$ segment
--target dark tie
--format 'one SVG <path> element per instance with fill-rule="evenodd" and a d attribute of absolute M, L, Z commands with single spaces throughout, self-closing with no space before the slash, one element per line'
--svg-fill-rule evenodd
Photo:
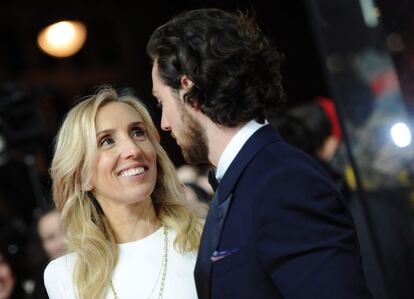
<path fill-rule="evenodd" d="M 218 192 L 216 192 L 212 200 L 211 206 L 208 213 L 203 231 L 199 249 L 197 261 L 195 269 L 195 275 L 198 297 L 200 299 L 211 299 L 211 278 L 212 264 L 211 257 L 214 251 L 217 250 L 223 225 L 231 202 L 232 195 L 229 195 L 227 199 L 220 203 L 219 198 L 220 187 L 218 187 Z"/>
<path fill-rule="evenodd" d="M 215 170 L 211 168 L 211 169 L 208 170 L 208 181 L 214 191 L 215 192 L 217 188 L 218 184 L 218 182 L 215 175 Z"/>

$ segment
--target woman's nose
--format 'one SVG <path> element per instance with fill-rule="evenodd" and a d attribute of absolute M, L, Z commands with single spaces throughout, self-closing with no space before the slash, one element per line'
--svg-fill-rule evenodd
<path fill-rule="evenodd" d="M 122 147 L 122 155 L 124 159 L 135 158 L 136 158 L 142 153 L 141 149 L 137 143 L 136 141 L 131 138 L 128 138 L 124 140 Z"/>

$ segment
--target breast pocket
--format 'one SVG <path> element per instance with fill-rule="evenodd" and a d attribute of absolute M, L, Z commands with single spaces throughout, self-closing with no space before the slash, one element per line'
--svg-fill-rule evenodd
<path fill-rule="evenodd" d="M 213 262 L 212 266 L 213 274 L 218 276 L 229 271 L 231 271 L 249 263 L 249 259 L 246 253 L 242 248 L 240 251 L 231 254 L 221 259 L 214 262 Z"/>
<path fill-rule="evenodd" d="M 251 262 L 245 252 L 239 251 L 213 263 L 212 285 L 212 297 L 219 299 L 249 299 L 254 298 L 251 293 L 252 291 L 249 274 L 251 269 Z"/>

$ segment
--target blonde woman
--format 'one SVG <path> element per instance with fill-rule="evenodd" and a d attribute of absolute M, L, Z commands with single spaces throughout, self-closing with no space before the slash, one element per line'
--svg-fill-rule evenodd
<path fill-rule="evenodd" d="M 118 96 L 113 88 L 104 86 L 94 95 L 77 104 L 67 115 L 57 136 L 55 152 L 50 171 L 53 182 L 53 193 L 56 206 L 62 214 L 62 227 L 70 253 L 50 262 L 45 271 L 45 284 L 50 299 L 114 299 L 151 298 L 190 299 L 197 298 L 193 274 L 202 227 L 200 219 L 187 208 L 183 188 L 178 179 L 173 165 L 160 145 L 158 133 L 145 106 L 133 96 Z"/>

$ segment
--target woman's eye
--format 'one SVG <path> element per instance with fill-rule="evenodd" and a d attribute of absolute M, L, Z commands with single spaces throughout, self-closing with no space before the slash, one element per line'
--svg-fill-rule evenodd
<path fill-rule="evenodd" d="M 132 131 L 132 135 L 137 138 L 141 138 L 146 137 L 146 133 L 145 129 L 137 127 L 138 128 L 133 128 Z"/>
<path fill-rule="evenodd" d="M 104 137 L 100 140 L 99 145 L 99 146 L 108 145 L 112 144 L 113 143 L 113 139 L 109 137 Z"/>

